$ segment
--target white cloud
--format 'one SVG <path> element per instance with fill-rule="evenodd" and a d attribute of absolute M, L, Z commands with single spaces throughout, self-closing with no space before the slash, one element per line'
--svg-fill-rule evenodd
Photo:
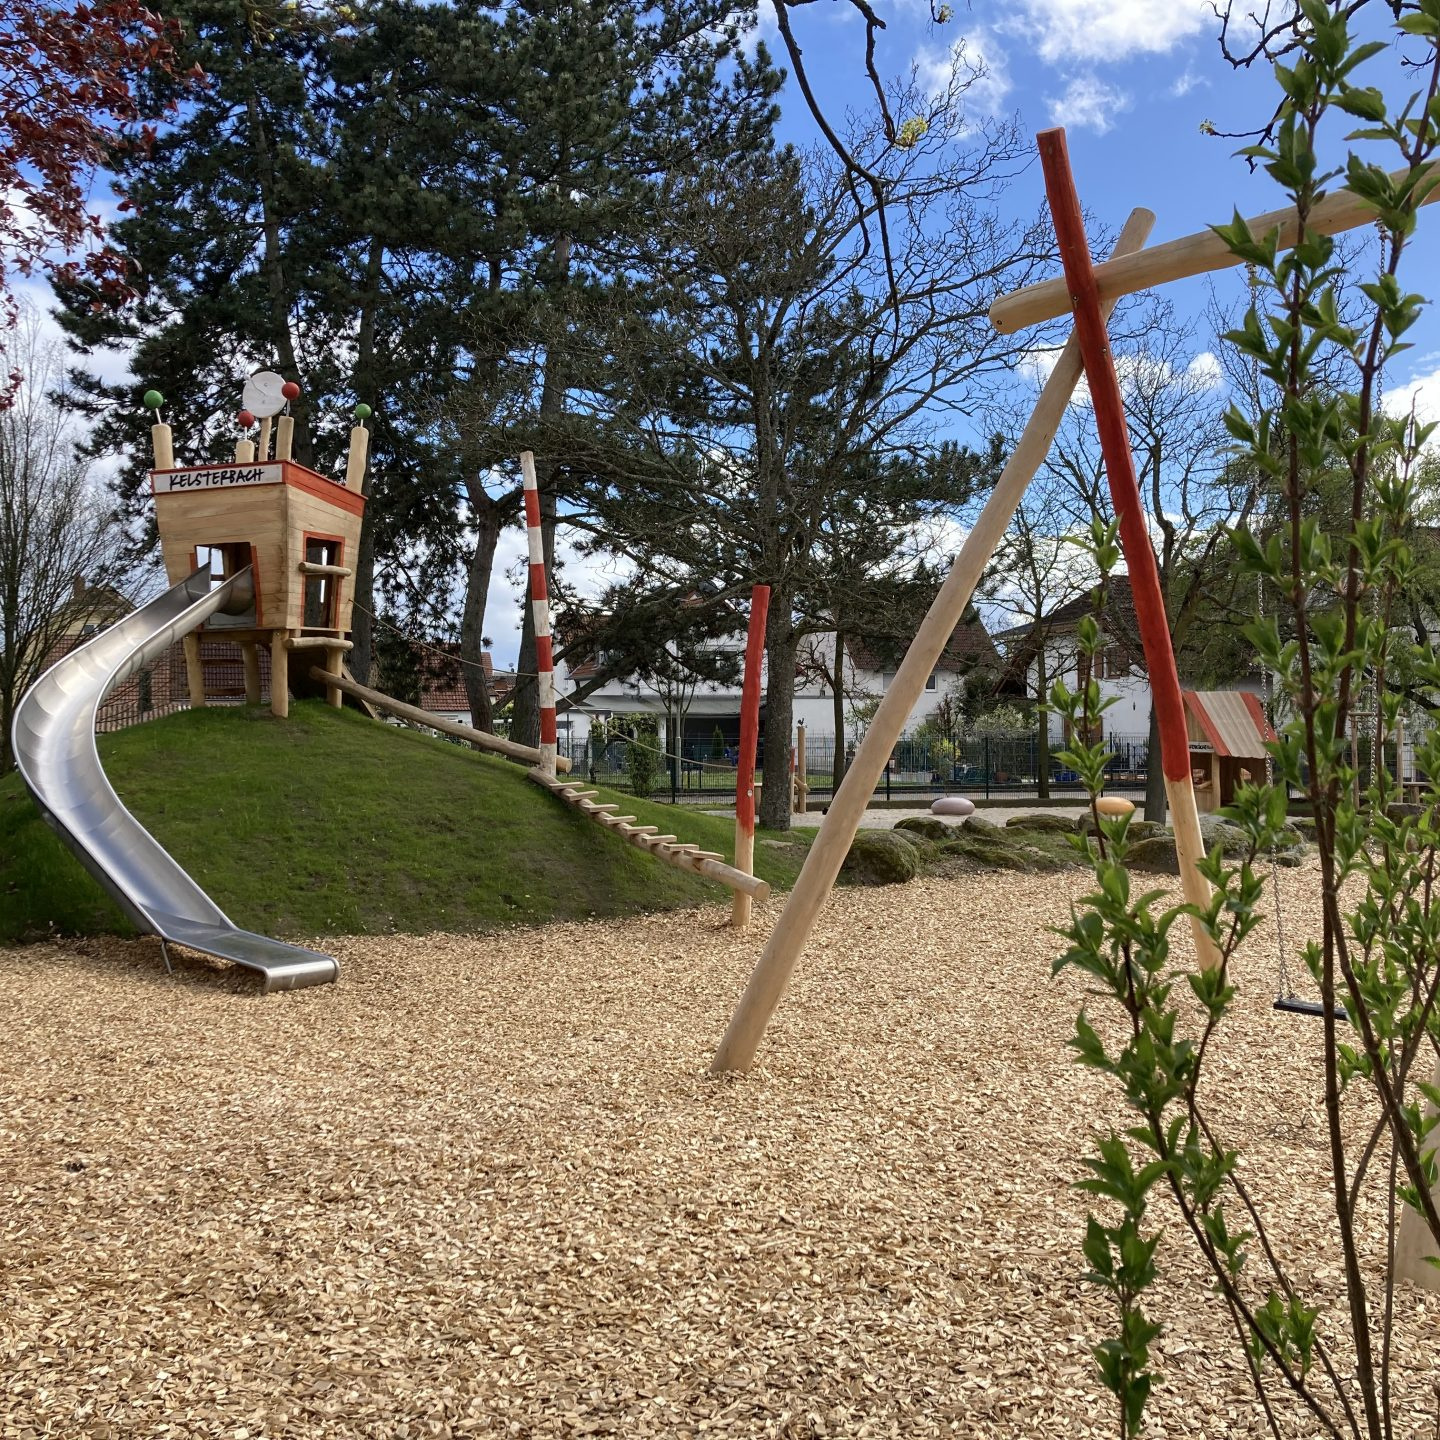
<path fill-rule="evenodd" d="M 762 41 L 773 51 L 779 39 L 778 24 L 773 6 L 769 0 L 759 0 L 756 13 L 756 23 L 741 36 L 741 43 L 747 55 L 753 57 L 757 46 Z M 727 20 L 733 20 L 739 17 L 731 16 Z"/>
<path fill-rule="evenodd" d="M 1007 32 L 1023 36 L 1043 61 L 1052 65 L 1079 61 L 1098 62 L 1122 61 L 1139 55 L 1168 53 L 1183 43 L 1208 32 L 1215 22 L 1211 0 L 1021 0 L 1001 27 Z"/>
<path fill-rule="evenodd" d="M 1090 128 L 1102 136 L 1112 128 L 1117 116 L 1130 108 L 1130 99 L 1127 94 L 1103 82 L 1092 74 L 1081 74 L 1072 78 L 1061 96 L 1048 98 L 1052 123 L 1074 129 Z"/>
<path fill-rule="evenodd" d="M 518 661 L 524 603 L 528 578 L 528 542 L 523 527 L 508 527 L 499 537 L 486 600 L 484 633 L 494 640 L 493 662 L 498 670 L 513 670 Z M 557 531 L 556 557 L 565 590 L 588 602 L 596 602 L 606 589 L 633 574 L 634 568 L 627 559 L 606 554 L 580 555 L 575 548 L 573 536 L 562 523 Z"/>
<path fill-rule="evenodd" d="M 1409 415 L 1413 411 L 1420 424 L 1440 422 L 1440 368 L 1419 375 L 1404 385 L 1387 388 L 1382 401 L 1384 411 L 1389 415 L 1397 417 Z M 1433 436 L 1428 447 L 1435 447 L 1436 440 Z"/>
<path fill-rule="evenodd" d="M 947 49 L 924 47 L 916 54 L 914 62 L 918 83 L 931 95 L 943 95 L 952 90 L 962 93 L 966 106 L 993 116 L 1000 112 L 1013 88 L 1006 55 L 993 33 L 980 29 L 958 39 Z"/>
<path fill-rule="evenodd" d="M 1198 88 L 1208 88 L 1208 79 L 1196 74 L 1192 69 L 1188 68 L 1172 83 L 1169 94 L 1175 98 L 1182 98 Z"/>
<path fill-rule="evenodd" d="M 1205 351 L 1194 356 L 1187 367 L 1187 372 L 1208 389 L 1219 389 L 1225 384 L 1224 373 L 1218 358 L 1211 352 Z"/>
<path fill-rule="evenodd" d="M 1016 364 L 1017 372 L 1037 385 L 1041 385 L 1048 380 L 1055 368 L 1062 350 L 1061 346 L 1048 346 L 1046 347 L 1033 347 L 1023 352 Z"/>
<path fill-rule="evenodd" d="M 1129 394 L 1143 381 L 1147 390 L 1152 390 L 1176 378 L 1176 371 L 1169 360 L 1144 353 L 1123 353 L 1115 357 L 1116 372 L 1124 393 Z M 1061 347 L 1034 347 L 1023 353 L 1016 365 L 1016 372 L 1037 387 L 1043 385 L 1054 371 L 1061 353 Z M 1217 357 L 1209 351 L 1202 351 L 1193 356 L 1185 367 L 1184 374 L 1206 391 L 1225 386 L 1224 374 Z M 1083 373 L 1069 402 L 1073 406 L 1088 408 L 1091 404 L 1087 381 Z"/>

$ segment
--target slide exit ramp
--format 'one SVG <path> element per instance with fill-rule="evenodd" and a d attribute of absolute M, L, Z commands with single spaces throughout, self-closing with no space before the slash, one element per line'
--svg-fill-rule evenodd
<path fill-rule="evenodd" d="M 200 570 L 62 658 L 29 689 L 15 711 L 11 742 L 21 776 L 46 820 L 140 930 L 261 973 L 266 992 L 336 981 L 340 967 L 332 957 L 237 928 L 123 805 L 104 775 L 95 741 L 96 712 L 107 694 L 217 612 L 241 612 L 252 603 L 253 587 L 249 568 L 214 586 L 208 570 Z"/>

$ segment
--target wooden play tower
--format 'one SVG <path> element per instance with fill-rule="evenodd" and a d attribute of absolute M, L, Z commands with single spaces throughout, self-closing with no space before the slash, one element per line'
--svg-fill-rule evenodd
<path fill-rule="evenodd" d="M 206 567 L 218 581 L 251 567 L 254 589 L 251 607 L 240 615 L 218 615 L 183 639 L 190 702 L 195 708 L 207 703 L 200 644 L 206 638 L 236 642 L 242 652 L 246 703 L 261 703 L 260 644 L 270 647 L 270 709 L 281 718 L 288 713 L 291 654 L 305 651 L 323 657 L 326 674 L 340 677 L 350 640 L 354 570 L 363 513 L 369 406 L 356 406 L 344 481 L 334 480 L 293 460 L 294 420 L 287 412 L 300 387 L 269 371 L 247 379 L 239 421 L 242 431 L 232 462 L 185 467 L 175 465 L 171 428 L 158 418 L 163 399 L 156 391 L 146 392 L 145 405 L 157 412 L 152 437 L 155 467 L 150 474 L 164 561 L 171 585 Z M 342 691 L 332 684 L 326 691 L 330 705 L 341 705 Z M 248 438 L 258 423 L 258 440 Z"/>

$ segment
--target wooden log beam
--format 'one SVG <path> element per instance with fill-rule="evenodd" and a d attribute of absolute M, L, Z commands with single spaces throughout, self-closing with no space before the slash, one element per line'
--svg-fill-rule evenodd
<path fill-rule="evenodd" d="M 337 636 L 287 636 L 284 644 L 288 651 L 319 648 L 349 652 L 353 647 L 353 642 Z"/>
<path fill-rule="evenodd" d="M 769 883 L 725 863 L 712 852 L 702 852 L 697 845 L 674 845 L 676 837 L 650 833 L 655 827 L 622 827 L 613 823 L 616 817 L 600 812 L 618 809 L 615 805 L 594 806 L 572 794 L 571 789 L 538 767 L 527 772 L 533 782 L 548 790 L 581 814 L 595 819 L 627 842 L 672 866 L 713 880 L 737 892 L 742 891 L 755 900 L 764 900 L 770 893 Z"/>
<path fill-rule="evenodd" d="M 305 561 L 301 561 L 298 565 L 298 572 L 304 575 L 332 576 L 342 578 L 350 578 L 353 574 L 353 569 L 344 566 Z"/>
<path fill-rule="evenodd" d="M 1093 268 L 1100 305 L 1113 306 L 1120 297 L 1179 279 L 1229 268 L 1241 263 L 1213 231 L 1208 230 L 1111 259 Z M 1071 293 L 1063 276 L 1002 295 L 989 309 L 992 326 L 1005 335 L 1071 312 Z M 1343 189 L 1326 194 L 1311 210 L 1307 223 L 1309 232 L 1332 235 L 1374 222 L 1375 211 L 1352 192 Z M 1254 216 L 1245 222 L 1257 239 L 1275 229 L 1280 230 L 1279 249 L 1293 248 L 1299 236 L 1298 214 L 1292 206 Z M 1428 205 L 1440 197 L 1440 186 L 1424 195 L 1419 203 Z M 1407 169 L 1394 172 L 1391 180 L 1402 181 L 1411 173 Z M 1429 173 L 1418 183 L 1429 181 Z"/>
<path fill-rule="evenodd" d="M 1402 1205 L 1400 1222 L 1395 1252 L 1395 1275 L 1430 1291 L 1440 1291 L 1440 1268 L 1431 1261 L 1440 1256 L 1440 1249 L 1421 1214 L 1407 1205 Z M 1440 1061 L 1436 1062 L 1433 1083 L 1440 1088 Z M 1433 1104 L 1426 1104 L 1427 1119 L 1435 1114 L 1437 1107 Z M 1440 1205 L 1440 1182 L 1431 1191 Z"/>
<path fill-rule="evenodd" d="M 517 762 L 532 765 L 539 763 L 539 751 L 475 729 L 471 727 L 396 700 L 357 682 L 347 675 L 336 676 L 317 666 L 309 671 L 313 678 L 338 689 L 379 709 L 466 741 Z M 562 756 L 557 762 L 558 769 L 569 771 L 570 761 Z"/>
<path fill-rule="evenodd" d="M 755 966 L 712 1061 L 711 1074 L 748 1069 L 839 872 L 894 747 L 928 679 L 965 612 L 980 577 L 1050 447 L 1083 368 L 1077 338 L 1070 337 L 990 497 L 973 526 L 886 692 L 831 804 L 783 910 Z M 1142 246 L 1155 217 L 1148 210 L 1134 210 L 1117 240 L 1117 254 Z"/>

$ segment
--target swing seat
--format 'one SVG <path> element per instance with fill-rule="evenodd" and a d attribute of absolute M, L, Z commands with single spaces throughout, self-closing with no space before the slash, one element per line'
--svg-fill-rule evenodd
<path fill-rule="evenodd" d="M 1325 1007 L 1322 1002 L 1303 999 L 1294 995 L 1278 997 L 1273 1004 L 1273 1008 L 1278 1011 L 1300 1014 L 1315 1017 L 1324 1017 Z M 1348 1021 L 1348 1015 L 1345 1007 L 1336 1005 L 1335 1010 L 1336 1018 L 1343 1021 Z"/>

